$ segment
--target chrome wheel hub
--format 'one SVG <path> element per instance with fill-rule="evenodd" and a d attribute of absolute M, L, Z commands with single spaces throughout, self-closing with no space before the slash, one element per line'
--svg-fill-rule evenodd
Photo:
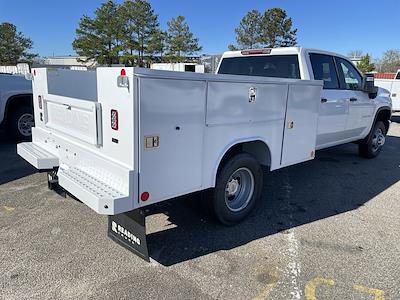
<path fill-rule="evenodd" d="M 232 174 L 227 182 L 225 189 L 225 202 L 229 210 L 236 212 L 242 210 L 247 206 L 251 199 L 253 195 L 255 182 L 254 177 L 251 171 L 247 168 L 242 167 L 238 169 Z"/>
<path fill-rule="evenodd" d="M 236 179 L 230 179 L 232 180 L 228 182 L 226 190 L 228 195 L 228 196 L 232 196 L 236 194 L 240 186 L 239 181 Z"/>
<path fill-rule="evenodd" d="M 34 118 L 32 114 L 26 113 L 25 112 L 18 120 L 18 131 L 24 136 L 30 136 L 32 131 L 32 127 L 34 126 Z"/>
<path fill-rule="evenodd" d="M 384 144 L 386 139 L 384 134 L 382 130 L 383 129 L 378 128 L 374 133 L 372 140 L 372 148 L 374 152 L 380 149 Z"/>

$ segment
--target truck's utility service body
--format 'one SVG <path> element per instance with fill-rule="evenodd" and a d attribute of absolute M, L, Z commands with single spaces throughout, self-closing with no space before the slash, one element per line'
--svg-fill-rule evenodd
<path fill-rule="evenodd" d="M 57 174 L 60 185 L 98 213 L 112 215 L 130 211 L 154 203 L 181 195 L 215 186 L 216 174 L 224 154 L 236 144 L 245 143 L 246 150 L 273 170 L 314 158 L 318 115 L 322 85 L 321 81 L 240 76 L 184 73 L 132 68 L 99 68 L 95 71 L 79 71 L 36 69 L 33 78 L 34 101 L 36 125 L 33 129 L 33 142 L 18 144 L 18 153 L 38 169 L 47 170 L 58 168 Z M 119 84 L 122 73 L 126 84 Z"/>

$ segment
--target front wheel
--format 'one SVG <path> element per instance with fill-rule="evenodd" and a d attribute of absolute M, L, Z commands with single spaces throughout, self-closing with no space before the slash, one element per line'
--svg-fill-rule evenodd
<path fill-rule="evenodd" d="M 364 140 L 359 143 L 359 152 L 360 156 L 367 158 L 374 158 L 378 156 L 381 151 L 386 140 L 386 129 L 384 123 L 381 121 L 377 121 L 374 126 L 369 136 Z"/>
<path fill-rule="evenodd" d="M 232 225 L 241 221 L 251 212 L 261 194 L 263 179 L 263 174 L 262 169 L 258 162 L 250 155 L 246 153 L 241 153 L 230 158 L 222 167 L 217 176 L 216 188 L 213 191 L 213 207 L 215 215 L 220 222 L 226 225 Z"/>

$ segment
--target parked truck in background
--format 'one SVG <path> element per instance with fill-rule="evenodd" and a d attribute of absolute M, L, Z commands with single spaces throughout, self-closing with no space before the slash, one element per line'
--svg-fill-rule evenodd
<path fill-rule="evenodd" d="M 0 125 L 5 128 L 8 134 L 19 141 L 29 140 L 31 137 L 31 129 L 34 125 L 32 97 L 32 84 L 21 75 L 16 75 L 0 73 Z"/>
<path fill-rule="evenodd" d="M 376 78 L 375 81 L 376 86 L 385 89 L 390 96 L 392 100 L 392 110 L 396 112 L 400 111 L 400 71 L 399 69 L 393 79 L 381 79 Z"/>
<path fill-rule="evenodd" d="M 217 74 L 186 73 L 133 68 L 99 68 L 95 71 L 84 72 L 63 70 L 35 69 L 32 77 L 36 125 L 33 129 L 33 142 L 17 144 L 18 153 L 39 170 L 48 171 L 49 186 L 59 185 L 98 213 L 109 215 L 109 237 L 148 260 L 143 207 L 192 192 L 207 190 L 209 205 L 220 222 L 231 225 L 243 220 L 254 207 L 261 194 L 263 183 L 262 165 L 272 171 L 315 158 L 315 150 L 350 142 L 358 143 L 361 156 L 373 158 L 381 152 L 390 123 L 391 103 L 388 97 L 378 96 L 373 77 L 364 77 L 345 57 L 325 51 L 300 48 L 284 48 L 237 51 L 224 53 Z"/>

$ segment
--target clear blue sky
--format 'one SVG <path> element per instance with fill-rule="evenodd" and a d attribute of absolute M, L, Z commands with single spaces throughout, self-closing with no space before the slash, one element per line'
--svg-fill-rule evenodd
<path fill-rule="evenodd" d="M 300 1 L 296 0 L 271 0 L 267 1 L 253 0 L 230 1 L 226 0 L 149 0 L 158 15 L 161 26 L 165 29 L 167 20 L 180 14 L 186 17 L 191 29 L 200 40 L 204 53 L 219 53 L 225 51 L 228 44 L 235 42 L 234 29 L 246 12 L 252 9 L 263 10 L 274 7 L 280 7 L 286 10 L 293 19 L 295 27 L 298 28 L 298 42 L 300 46 L 325 49 L 345 54 L 354 49 L 360 49 L 371 54 L 373 58 L 379 58 L 386 49 L 400 49 L 400 34 L 399 30 L 400 10 L 400 0 L 383 0 L 379 1 L 361 0 L 337 0 L 333 1 L 319 0 Z M 32 39 L 34 43 L 34 51 L 42 56 L 75 54 L 71 46 L 80 17 L 84 14 L 92 16 L 94 11 L 103 1 L 99 0 L 71 0 L 65 1 L 51 0 L 1 0 L 0 9 L 0 23 L 7 21 L 15 24 L 19 30 Z"/>

